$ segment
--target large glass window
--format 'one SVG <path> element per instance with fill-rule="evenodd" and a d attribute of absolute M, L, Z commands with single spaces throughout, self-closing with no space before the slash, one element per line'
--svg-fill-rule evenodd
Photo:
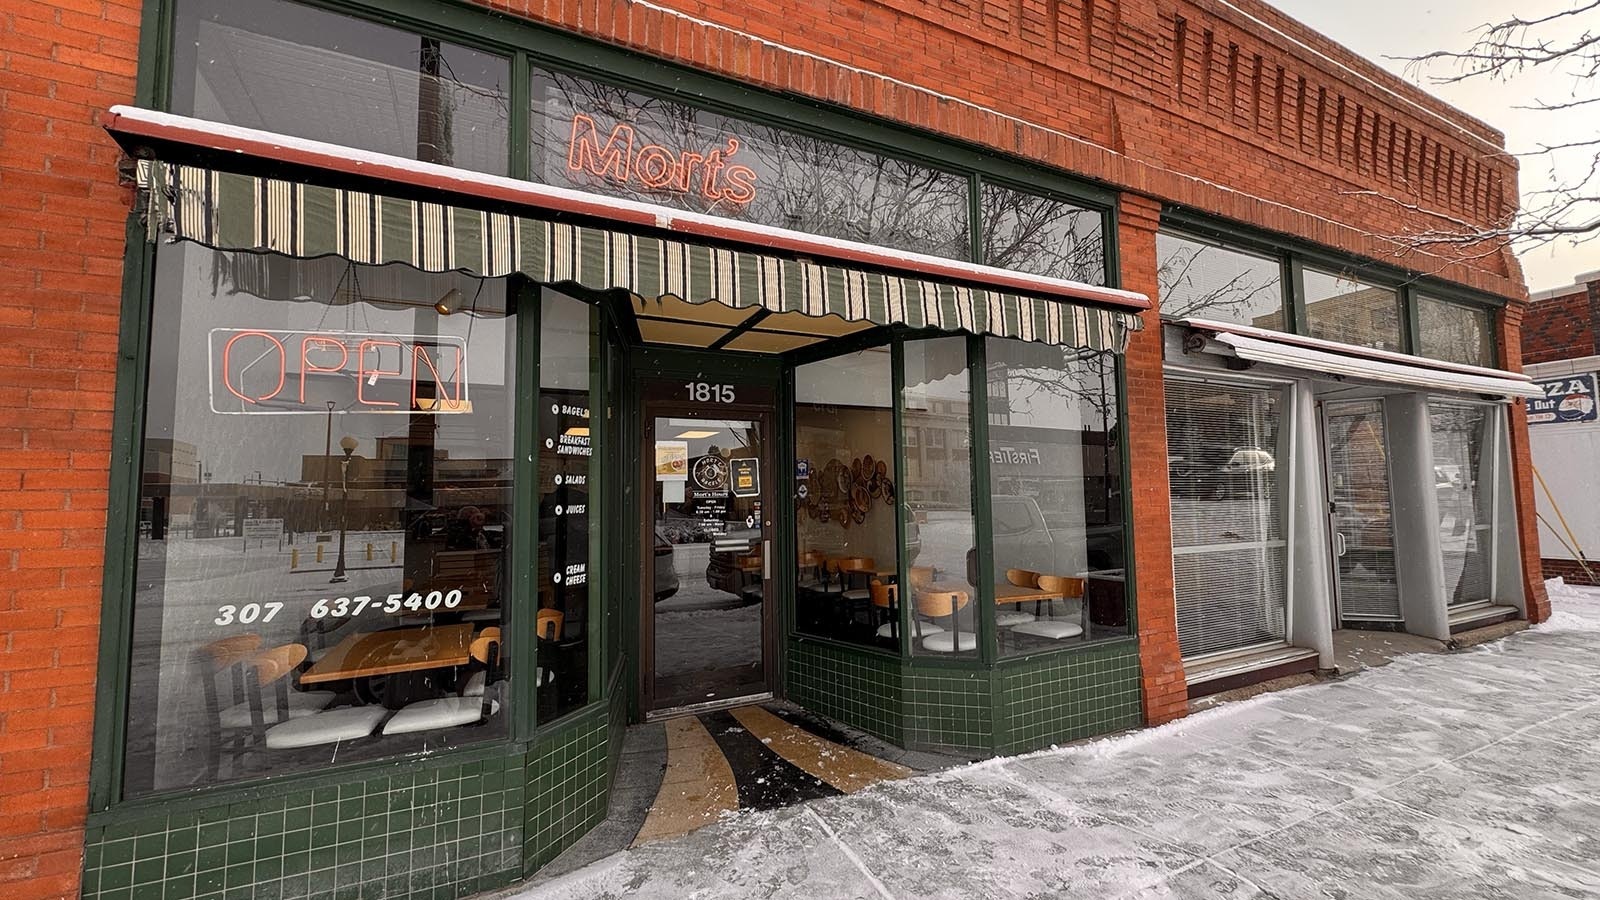
<path fill-rule="evenodd" d="M 1093 284 L 1105 284 L 1104 216 L 1099 212 L 1050 198 L 984 182 L 981 195 L 981 216 L 983 223 L 983 262 L 988 265 Z"/>
<path fill-rule="evenodd" d="M 1283 392 L 1279 388 L 1170 380 L 1165 387 L 1177 623 L 1181 654 L 1190 657 L 1284 640 L 1287 632 L 1287 547 L 1284 502 L 1289 466 L 1277 465 L 1288 458 L 1288 429 L 1283 427 Z"/>
<path fill-rule="evenodd" d="M 1493 538 L 1494 430 L 1499 417 L 1493 407 L 1430 402 L 1429 407 L 1440 539 L 1447 604 L 1453 605 L 1493 599 Z"/>
<path fill-rule="evenodd" d="M 1018 655 L 1127 632 L 1121 475 L 1115 355 L 991 337 L 986 343 L 994 586 L 997 642 L 1001 655 Z"/>
<path fill-rule="evenodd" d="M 1198 318 L 1274 330 L 1286 330 L 1281 260 L 1245 252 L 1186 235 L 1163 231 L 1157 234 L 1158 278 L 1162 316 L 1172 319 Z"/>
<path fill-rule="evenodd" d="M 1344 275 L 1338 275 L 1306 267 L 1303 272 L 1307 334 L 1316 338 L 1396 352 L 1403 351 L 1403 322 L 1399 293 L 1392 288 L 1370 284 Z"/>
<path fill-rule="evenodd" d="M 1431 358 L 1471 365 L 1490 367 L 1495 365 L 1493 333 L 1493 314 L 1489 310 L 1452 303 L 1417 294 L 1415 299 L 1419 326 L 1417 354 Z"/>
<path fill-rule="evenodd" d="M 348 263 L 217 252 L 183 242 L 161 247 L 156 273 L 137 544 L 125 784 L 130 796 L 484 740 L 506 730 L 505 654 L 499 625 L 509 589 L 516 344 L 505 282 Z"/>
<path fill-rule="evenodd" d="M 795 369 L 796 581 L 797 624 L 801 630 L 857 643 L 899 648 L 900 639 L 897 524 L 898 473 L 893 444 L 893 402 L 891 354 L 886 346 L 810 363 Z"/>
<path fill-rule="evenodd" d="M 562 73 L 534 70 L 530 177 L 543 183 L 688 209 L 773 226 L 957 259 L 970 259 L 969 181 L 966 177 L 855 149 L 815 137 L 758 124 Z"/>
<path fill-rule="evenodd" d="M 209 120 L 328 142 L 424 161 L 498 174 L 508 171 L 510 64 L 506 58 L 348 16 L 282 0 L 181 0 L 176 7 L 171 111 Z"/>
<path fill-rule="evenodd" d="M 597 363 L 593 307 L 568 296 L 545 289 L 541 301 L 539 377 L 539 509 L 538 606 L 534 621 L 537 638 L 538 719 L 542 724 L 584 705 L 588 698 L 588 661 L 592 628 L 590 610 L 591 502 L 594 484 L 591 426 L 591 374 Z"/>
<path fill-rule="evenodd" d="M 910 636 L 913 653 L 932 655 L 976 654 L 977 570 L 971 470 L 971 399 L 966 340 L 963 336 L 907 341 L 903 346 L 902 422 L 908 435 L 915 431 L 919 439 L 905 442 L 906 473 L 903 490 L 906 503 L 904 545 L 908 577 L 904 592 L 916 633 Z"/>

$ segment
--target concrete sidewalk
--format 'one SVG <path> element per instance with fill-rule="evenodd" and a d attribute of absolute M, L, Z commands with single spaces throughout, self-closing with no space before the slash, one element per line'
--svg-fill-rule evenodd
<path fill-rule="evenodd" d="M 1255 697 L 1164 726 L 1065 749 L 991 761 L 772 812 L 737 814 L 699 832 L 613 856 L 559 879 L 509 894 L 522 900 L 614 898 L 988 898 L 992 897 L 1205 898 L 1600 898 L 1600 594 L 1558 593 L 1554 620 L 1499 642 L 1452 654 L 1412 656 L 1344 680 Z"/>

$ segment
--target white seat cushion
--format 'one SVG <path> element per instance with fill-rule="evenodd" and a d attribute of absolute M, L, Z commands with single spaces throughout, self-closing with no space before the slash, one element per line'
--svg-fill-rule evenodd
<path fill-rule="evenodd" d="M 387 735 L 435 730 L 441 728 L 465 725 L 478 722 L 482 715 L 482 697 L 446 697 L 409 704 L 397 713 L 384 725 L 383 734 Z M 491 700 L 491 713 L 498 711 L 498 703 Z"/>
<path fill-rule="evenodd" d="M 834 583 L 836 584 L 827 584 L 819 586 L 815 590 L 825 593 L 840 593 L 844 591 L 843 585 Z"/>
<path fill-rule="evenodd" d="M 1079 625 L 1074 623 L 1057 621 L 1038 621 L 1017 626 L 1012 629 L 1014 633 L 1033 635 L 1057 640 L 1080 636 L 1083 632 L 1083 628 Z"/>
<path fill-rule="evenodd" d="M 870 591 L 866 589 L 851 589 L 843 592 L 842 597 L 847 600 L 858 601 L 870 599 Z"/>
<path fill-rule="evenodd" d="M 997 614 L 996 619 L 996 623 L 997 627 L 1008 627 L 1033 622 L 1036 618 L 1033 614 L 1016 611 Z"/>
<path fill-rule="evenodd" d="M 387 714 L 387 710 L 378 706 L 361 706 L 320 712 L 271 727 L 265 732 L 266 747 L 274 749 L 286 749 L 312 746 L 362 738 L 370 735 Z"/>
<path fill-rule="evenodd" d="M 977 647 L 977 637 L 967 632 L 956 633 L 952 632 L 943 632 L 925 637 L 922 642 L 922 647 L 927 650 L 938 652 L 970 651 Z M 959 645 L 957 649 L 957 641 L 959 637 Z"/>
<path fill-rule="evenodd" d="M 329 691 L 317 691 L 303 692 L 291 691 L 288 695 L 288 720 L 298 719 L 323 710 L 332 702 L 337 694 Z M 249 703 L 239 703 L 222 712 L 219 719 L 224 728 L 246 728 L 252 725 Z M 262 698 L 264 721 L 269 724 L 277 722 L 276 698 L 270 692 Z"/>
<path fill-rule="evenodd" d="M 913 625 L 914 636 L 926 636 L 941 633 L 945 631 L 940 625 L 914 620 Z M 886 624 L 879 627 L 877 637 L 888 638 L 895 636 L 891 630 L 891 624 Z"/>
<path fill-rule="evenodd" d="M 486 672 L 479 671 L 472 674 L 468 679 L 462 691 L 462 697 L 480 697 L 483 695 L 486 683 Z"/>

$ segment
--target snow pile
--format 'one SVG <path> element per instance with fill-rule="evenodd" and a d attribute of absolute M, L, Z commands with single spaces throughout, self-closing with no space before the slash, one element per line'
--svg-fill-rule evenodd
<path fill-rule="evenodd" d="M 1530 630 L 1543 633 L 1560 632 L 1600 632 L 1600 588 L 1569 585 L 1560 577 L 1546 580 L 1545 587 L 1553 609 L 1551 617 L 1543 623 L 1533 626 Z"/>

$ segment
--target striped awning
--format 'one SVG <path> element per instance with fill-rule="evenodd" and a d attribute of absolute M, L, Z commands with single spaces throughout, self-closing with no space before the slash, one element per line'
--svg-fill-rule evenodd
<path fill-rule="evenodd" d="M 403 263 L 428 272 L 462 271 L 487 278 L 521 273 L 538 282 L 555 285 L 569 283 L 595 290 L 622 288 L 642 298 L 676 297 L 694 304 L 715 301 L 734 308 L 764 308 L 774 313 L 798 312 L 812 316 L 836 315 L 846 320 L 988 334 L 1094 350 L 1122 351 L 1141 320 L 1133 313 L 855 267 L 548 220 L 169 163 L 145 161 L 140 164 L 140 182 L 147 190 L 149 236 L 193 241 L 217 249 L 281 254 L 301 258 L 335 256 L 361 264 Z"/>

